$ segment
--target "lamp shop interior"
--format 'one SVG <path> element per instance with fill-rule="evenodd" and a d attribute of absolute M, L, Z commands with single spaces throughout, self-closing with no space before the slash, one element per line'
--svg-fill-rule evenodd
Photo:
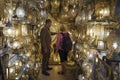
<path fill-rule="evenodd" d="M 0 80 L 120 80 L 120 52 L 120 0 L 0 0 Z M 69 36 L 72 42 L 71 48 L 66 55 L 67 59 L 64 59 L 64 55 L 62 56 L 60 54 L 60 50 L 57 51 L 57 41 L 59 41 L 58 36 L 62 35 L 61 42 L 63 41 L 64 37 L 61 33 L 61 25 L 65 29 Z M 43 43 L 44 44 L 50 43 L 48 42 L 51 41 L 49 46 L 51 46 L 49 50 L 44 49 Z M 47 69 L 45 65 L 47 61 L 44 59 L 48 59 L 48 64 L 52 70 L 43 71 Z M 50 40 L 47 38 L 43 39 L 45 34 L 47 36 L 51 39 Z M 56 35 L 50 35 L 53 31 Z M 47 58 L 47 53 L 49 53 L 49 58 Z M 64 73 L 60 71 L 64 68 Z M 49 29 L 45 28 L 49 25 Z M 41 33 L 45 30 L 49 32 L 45 32 Z M 49 22 L 53 23 L 47 25 Z M 62 53 L 64 54 L 64 51 Z"/>

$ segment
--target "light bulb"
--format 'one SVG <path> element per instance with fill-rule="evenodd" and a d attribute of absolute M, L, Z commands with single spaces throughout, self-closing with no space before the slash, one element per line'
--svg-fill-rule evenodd
<path fill-rule="evenodd" d="M 114 42 L 113 44 L 113 48 L 116 49 L 118 46 L 117 42 Z"/>

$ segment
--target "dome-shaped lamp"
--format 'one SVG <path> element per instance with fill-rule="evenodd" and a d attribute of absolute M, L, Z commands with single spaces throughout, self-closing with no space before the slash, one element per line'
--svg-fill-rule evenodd
<path fill-rule="evenodd" d="M 21 42 L 19 41 L 14 41 L 12 44 L 12 48 L 15 49 L 19 49 L 21 46 Z"/>
<path fill-rule="evenodd" d="M 112 45 L 114 49 L 117 49 L 118 45 L 117 42 L 114 42 L 113 45 Z"/>
<path fill-rule="evenodd" d="M 13 28 L 11 24 L 9 20 L 6 24 L 6 27 L 4 27 L 3 32 L 4 36 L 9 37 L 14 37 L 14 30 L 15 32 L 14 26 Z"/>
<path fill-rule="evenodd" d="M 16 14 L 19 18 L 23 18 L 25 15 L 25 11 L 22 7 L 18 7 L 16 10 Z"/>

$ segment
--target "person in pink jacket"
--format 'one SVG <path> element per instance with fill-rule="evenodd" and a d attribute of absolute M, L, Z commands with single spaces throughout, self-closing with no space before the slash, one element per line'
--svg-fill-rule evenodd
<path fill-rule="evenodd" d="M 64 62 L 67 61 L 68 51 L 64 51 L 61 46 L 62 46 L 62 42 L 63 34 L 68 34 L 68 32 L 66 32 L 65 28 L 62 24 L 62 26 L 60 26 L 60 32 L 57 37 L 56 46 L 56 52 L 59 53 L 61 64 L 61 68 L 62 70 L 57 73 L 60 74 L 64 74 Z"/>

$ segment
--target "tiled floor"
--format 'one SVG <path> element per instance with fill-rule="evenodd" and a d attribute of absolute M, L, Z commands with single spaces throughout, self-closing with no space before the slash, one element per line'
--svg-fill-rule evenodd
<path fill-rule="evenodd" d="M 74 76 L 70 74 L 72 73 L 69 73 L 68 75 L 68 73 L 64 75 L 60 75 L 56 73 L 61 70 L 60 65 L 52 65 L 51 67 L 54 69 L 50 71 L 49 70 L 50 76 L 45 76 L 41 74 L 41 70 L 40 72 L 37 80 L 75 80 L 75 78 L 71 76 Z"/>

